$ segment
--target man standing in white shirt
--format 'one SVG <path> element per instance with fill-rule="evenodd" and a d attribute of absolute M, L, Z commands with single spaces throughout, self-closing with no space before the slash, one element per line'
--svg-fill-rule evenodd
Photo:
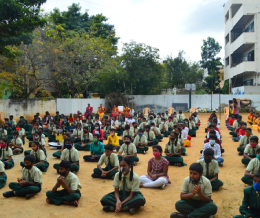
<path fill-rule="evenodd" d="M 200 158 L 201 160 L 204 156 L 204 150 L 208 148 L 212 149 L 213 151 L 214 149 L 214 159 L 218 162 L 219 166 L 223 166 L 224 159 L 222 158 L 221 157 L 221 149 L 220 145 L 216 143 L 217 136 L 215 135 L 210 135 L 209 140 L 209 142 L 205 144 L 202 152 L 202 157 Z"/>

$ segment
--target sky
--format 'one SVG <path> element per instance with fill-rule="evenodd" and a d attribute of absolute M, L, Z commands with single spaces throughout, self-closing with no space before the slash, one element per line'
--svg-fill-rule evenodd
<path fill-rule="evenodd" d="M 213 37 L 222 45 L 222 50 L 218 57 L 224 58 L 224 10 L 223 5 L 228 0 L 48 0 L 42 7 L 46 12 L 50 12 L 56 7 L 63 11 L 67 10 L 68 6 L 72 5 L 72 3 L 79 3 L 82 8 L 82 14 L 87 10 L 90 15 L 102 14 L 108 18 L 108 23 L 115 25 L 116 35 L 121 38 L 118 43 L 119 53 L 124 43 L 134 41 L 137 43 L 144 43 L 148 45 L 159 49 L 161 60 L 163 60 L 168 56 L 176 57 L 181 49 L 186 53 L 185 57 L 192 61 L 199 61 L 201 58 L 201 47 L 203 43 L 203 39 L 207 39 L 208 36 Z"/>

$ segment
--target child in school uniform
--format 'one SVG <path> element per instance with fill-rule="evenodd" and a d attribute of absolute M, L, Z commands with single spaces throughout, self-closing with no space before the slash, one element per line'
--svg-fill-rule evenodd
<path fill-rule="evenodd" d="M 171 183 L 168 176 L 168 169 L 169 161 L 163 157 L 162 156 L 162 147 L 158 145 L 154 145 L 153 148 L 153 155 L 154 157 L 149 160 L 148 163 L 148 175 L 140 177 L 140 189 L 141 187 L 148 188 L 159 188 L 164 189 L 165 185 L 170 185 Z"/>
<path fill-rule="evenodd" d="M 179 110 L 179 114 L 177 116 L 178 123 L 182 122 L 185 118 L 185 116 L 182 112 L 182 110 Z"/>
<path fill-rule="evenodd" d="M 43 172 L 47 172 L 47 170 L 49 166 L 49 164 L 46 159 L 46 154 L 39 142 L 40 141 L 33 141 L 32 144 L 32 149 L 30 153 L 31 156 L 32 154 L 35 158 L 35 161 L 34 166 L 35 166 Z M 20 164 L 23 168 L 24 166 L 24 162 L 21 162 Z"/>
<path fill-rule="evenodd" d="M 245 135 L 240 138 L 239 147 L 238 146 L 237 150 L 239 153 L 239 155 L 243 155 L 244 154 L 244 150 L 247 144 L 249 144 L 251 135 L 252 135 L 252 129 L 250 128 L 246 128 L 246 130 Z"/>
<path fill-rule="evenodd" d="M 70 168 L 72 172 L 77 172 L 79 169 L 79 154 L 78 150 L 75 149 L 73 145 L 73 140 L 70 138 L 69 138 L 64 141 L 64 149 L 61 155 L 61 160 L 66 160 L 70 162 L 71 164 L 71 168 Z M 59 173 L 59 164 L 55 164 L 54 163 L 53 168 L 57 170 L 57 173 Z"/>
<path fill-rule="evenodd" d="M 119 140 L 119 144 L 122 145 L 124 143 L 123 138 L 124 140 L 124 136 L 128 135 L 131 136 L 131 140 L 134 140 L 134 131 L 131 130 L 130 125 L 126 124 L 125 127 L 125 131 L 124 129 L 122 140 Z"/>
<path fill-rule="evenodd" d="M 232 130 L 230 128 L 231 132 L 228 133 L 234 137 L 237 137 L 237 135 L 236 131 L 239 126 L 239 122 L 241 122 L 242 118 L 242 116 L 240 115 L 238 115 L 237 118 L 233 123 Z"/>
<path fill-rule="evenodd" d="M 178 140 L 181 145 L 181 155 L 187 156 L 186 152 L 186 148 L 185 148 L 186 147 L 190 147 L 191 145 L 190 146 L 190 142 L 189 140 L 185 140 L 185 142 L 183 136 L 182 138 L 182 133 L 180 128 L 178 126 L 176 129 L 175 127 L 175 132 L 176 132 L 178 136 Z M 185 147 L 184 147 L 184 143 L 185 145 Z"/>
<path fill-rule="evenodd" d="M 154 120 L 154 124 L 155 122 L 156 127 L 160 127 L 159 126 L 161 123 L 161 115 L 159 112 Z"/>
<path fill-rule="evenodd" d="M 259 147 L 256 151 L 256 158 L 255 158 L 251 160 L 250 161 L 247 167 L 244 175 L 241 180 L 246 184 L 251 185 L 253 185 L 253 181 L 254 175 L 255 173 L 260 172 L 260 149 Z"/>
<path fill-rule="evenodd" d="M 146 125 L 145 128 L 145 130 L 144 135 L 146 136 L 148 145 L 149 146 L 157 145 L 159 141 L 157 140 L 153 131 L 151 131 L 151 129 L 150 125 Z"/>
<path fill-rule="evenodd" d="M 145 135 L 144 134 L 143 135 L 144 131 L 143 129 L 139 129 L 138 134 L 135 138 L 133 143 L 134 143 L 137 149 L 137 153 L 141 153 L 145 154 L 147 150 L 148 151 L 149 150 L 148 145 L 147 139 Z"/>
<path fill-rule="evenodd" d="M 138 134 L 139 126 L 138 128 L 138 123 L 136 122 L 131 123 L 134 125 L 129 129 L 133 131 L 134 135 L 135 138 Z"/>
<path fill-rule="evenodd" d="M 53 123 L 55 122 L 51 119 L 48 126 L 48 132 L 46 136 L 48 136 L 48 142 L 54 142 L 55 140 L 55 134 L 57 133 L 56 124 Z"/>
<path fill-rule="evenodd" d="M 104 128 L 104 132 L 103 136 L 104 134 L 104 139 L 108 139 L 107 138 L 110 134 L 111 125 L 110 121 L 107 121 Z"/>
<path fill-rule="evenodd" d="M 40 131 L 36 131 L 35 133 L 35 137 L 34 137 L 36 142 L 37 141 L 38 141 L 42 149 L 43 149 L 46 155 L 45 141 L 41 136 L 42 133 Z M 30 154 L 31 152 L 31 150 L 26 150 L 24 153 L 25 156 Z M 31 144 L 32 146 L 32 143 Z"/>
<path fill-rule="evenodd" d="M 14 196 L 24 197 L 27 199 L 31 198 L 33 196 L 37 193 L 41 191 L 42 179 L 42 172 L 35 166 L 34 165 L 35 161 L 35 157 L 32 155 L 26 155 L 24 159 L 24 168 L 22 169 L 22 173 L 21 178 L 17 179 L 18 183 L 12 182 L 9 184 L 9 188 L 13 191 L 4 192 L 3 195 L 5 197 L 16 197 Z"/>
<path fill-rule="evenodd" d="M 7 132 L 7 141 L 10 142 L 13 137 L 13 130 L 10 123 L 5 123 L 4 126 L 4 128 Z"/>
<path fill-rule="evenodd" d="M 77 125 L 77 128 L 73 130 L 74 143 L 82 142 L 81 141 L 81 136 L 83 132 L 82 124 L 78 122 L 76 125 Z"/>
<path fill-rule="evenodd" d="M 99 137 L 99 135 L 98 134 L 94 134 L 93 138 L 93 142 L 92 143 L 89 147 L 89 151 L 91 152 L 91 155 L 87 155 L 83 156 L 84 161 L 87 162 L 98 162 L 101 156 L 104 152 L 104 144 L 102 142 L 98 141 Z"/>
<path fill-rule="evenodd" d="M 170 140 L 165 145 L 165 154 L 167 155 L 163 157 L 165 158 L 169 161 L 170 165 L 180 166 L 184 166 L 187 165 L 183 163 L 183 159 L 181 156 L 181 145 L 178 139 L 178 134 L 175 132 L 171 132 L 170 135 Z"/>
<path fill-rule="evenodd" d="M 93 136 L 95 134 L 99 134 L 100 136 L 99 137 L 99 141 L 102 142 L 103 142 L 104 136 L 103 135 L 103 131 L 100 126 L 99 123 L 95 123 L 95 129 L 93 131 Z"/>
<path fill-rule="evenodd" d="M 124 157 L 120 162 L 120 172 L 116 173 L 114 179 L 113 186 L 116 190 L 106 195 L 101 199 L 101 203 L 104 211 L 109 212 L 113 212 L 117 213 L 123 211 L 129 211 L 130 214 L 133 215 L 139 207 L 144 206 L 145 202 L 146 202 L 142 194 L 139 190 L 139 178 L 137 174 L 133 172 L 133 166 L 129 157 Z"/>
<path fill-rule="evenodd" d="M 0 139 L 5 138 L 7 139 L 7 130 L 5 130 L 3 125 L 1 123 L 0 125 Z"/>
<path fill-rule="evenodd" d="M 105 152 L 100 158 L 97 165 L 97 168 L 94 168 L 93 173 L 91 176 L 94 178 L 111 179 L 113 179 L 115 174 L 118 172 L 119 164 L 118 157 L 117 155 L 113 153 L 113 149 L 114 149 L 112 145 L 109 144 L 104 147 L 105 151 Z M 106 167 L 104 168 L 100 167 L 104 164 L 102 163 L 105 163 Z"/>
<path fill-rule="evenodd" d="M 242 158 L 242 163 L 247 166 L 250 161 L 251 160 L 256 157 L 256 150 L 260 147 L 259 143 L 258 145 L 259 140 L 257 136 L 254 136 L 250 137 L 250 144 L 246 145 L 244 152 L 244 158 Z"/>
<path fill-rule="evenodd" d="M 0 160 L 3 162 L 5 169 L 12 169 L 14 166 L 14 162 L 12 158 L 13 154 L 12 150 L 9 146 L 9 143 L 8 143 L 6 138 L 2 138 L 4 139 L 0 139 Z"/>
<path fill-rule="evenodd" d="M 233 137 L 232 140 L 236 142 L 237 142 L 242 138 L 240 137 L 244 136 L 246 131 L 247 126 L 248 125 L 244 122 L 241 123 L 241 128 L 239 129 L 238 136 L 237 137 Z"/>
<path fill-rule="evenodd" d="M 260 213 L 259 197 L 260 193 L 260 172 L 258 172 L 254 174 L 253 179 L 253 185 L 244 189 L 244 197 L 242 203 L 242 204 L 239 209 L 239 211 L 241 215 L 234 216 L 234 218 L 243 218 L 247 217 L 248 218 L 258 218 Z"/>
<path fill-rule="evenodd" d="M 163 136 L 160 131 L 158 127 L 156 127 L 154 123 L 152 123 L 150 124 L 151 130 L 155 135 L 157 142 L 158 140 L 157 144 L 160 142 L 158 141 L 162 141 L 163 137 Z"/>
<path fill-rule="evenodd" d="M 209 118 L 207 122 L 207 128 L 205 128 L 205 133 L 209 132 L 208 131 L 209 126 L 212 124 L 212 119 L 213 121 L 212 117 L 209 117 Z"/>
<path fill-rule="evenodd" d="M 140 128 L 144 129 L 147 124 L 147 121 L 145 117 L 144 118 L 143 116 L 142 121 L 139 126 L 139 128 Z"/>
<path fill-rule="evenodd" d="M 159 129 L 162 135 L 163 133 L 164 137 L 167 137 L 169 134 L 168 129 L 168 125 L 164 122 L 166 122 L 165 118 L 161 118 L 161 124 L 159 125 Z"/>
<path fill-rule="evenodd" d="M 10 143 L 10 147 L 11 147 L 14 154 L 24 153 L 23 152 L 23 144 L 22 140 L 18 137 L 19 135 L 19 134 L 16 130 L 13 134 L 13 138 Z"/>
<path fill-rule="evenodd" d="M 120 162 L 124 157 L 129 157 L 133 165 L 135 166 L 136 162 L 139 162 L 139 158 L 137 156 L 137 150 L 135 144 L 134 144 L 131 142 L 132 138 L 131 136 L 128 135 L 124 136 L 124 143 L 121 147 L 119 151 L 119 153 L 118 158 Z M 123 154 L 124 152 L 124 156 Z"/>
<path fill-rule="evenodd" d="M 77 150 L 80 150 L 89 151 L 90 147 L 90 144 L 91 146 L 93 140 L 93 136 L 91 132 L 90 134 L 88 127 L 84 127 L 83 129 L 83 133 L 81 135 L 81 142 L 76 143 L 74 146 Z"/>
<path fill-rule="evenodd" d="M 59 151 L 57 151 L 53 153 L 53 156 L 57 158 L 60 158 L 62 153 L 64 149 L 64 141 L 68 138 L 70 138 L 70 134 L 66 133 L 63 135 L 63 140 L 58 142 L 54 144 L 55 143 L 51 143 L 48 145 L 56 149 L 62 149 Z"/>
<path fill-rule="evenodd" d="M 190 176 L 185 178 L 181 190 L 181 200 L 175 203 L 175 208 L 179 213 L 175 212 L 171 214 L 170 218 L 186 218 L 190 217 L 203 218 L 207 218 L 217 213 L 217 206 L 213 202 L 211 198 L 212 193 L 212 189 L 210 181 L 205 177 L 203 175 L 203 168 L 201 164 L 197 163 L 193 163 L 189 168 Z"/>
<path fill-rule="evenodd" d="M 211 183 L 212 189 L 213 190 L 218 190 L 222 185 L 223 187 L 223 183 L 222 181 L 218 179 L 219 169 L 218 163 L 215 159 L 214 161 L 214 152 L 212 149 L 208 148 L 204 150 L 204 158 L 197 161 L 197 163 L 201 164 L 203 167 L 203 176 L 209 179 Z"/>
<path fill-rule="evenodd" d="M 0 160 L 0 189 L 4 187 L 6 184 L 7 179 L 7 175 L 5 173 L 5 167 L 4 163 Z"/>
<path fill-rule="evenodd" d="M 75 174 L 70 171 L 72 171 L 71 166 L 72 168 L 71 162 L 63 159 L 59 165 L 58 171 L 59 175 L 55 184 L 52 190 L 47 192 L 46 195 L 47 197 L 46 202 L 49 204 L 53 204 L 58 205 L 63 204 L 68 205 L 72 205 L 76 207 L 78 206 L 78 202 L 81 196 L 80 190 L 82 187 L 78 178 Z M 61 185 L 64 188 L 61 190 L 57 190 Z"/>
<path fill-rule="evenodd" d="M 113 146 L 114 148 L 114 152 L 117 152 L 120 148 L 119 141 L 119 137 L 118 137 L 116 132 L 115 129 L 110 129 L 110 135 L 107 140 L 107 143 Z"/>

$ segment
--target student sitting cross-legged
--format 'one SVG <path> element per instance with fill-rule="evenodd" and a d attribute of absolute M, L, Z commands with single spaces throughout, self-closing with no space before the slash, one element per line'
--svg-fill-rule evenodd
<path fill-rule="evenodd" d="M 56 149 L 62 149 L 59 151 L 57 151 L 53 153 L 53 156 L 57 158 L 60 158 L 62 153 L 64 149 L 64 141 L 68 138 L 70 138 L 70 134 L 69 133 L 65 133 L 63 136 L 63 140 L 61 141 L 55 142 L 55 143 L 53 142 L 49 143 L 49 145 L 52 149 L 52 147 Z"/>
<path fill-rule="evenodd" d="M 93 136 L 91 132 L 90 134 L 88 127 L 84 127 L 83 130 L 82 134 L 81 135 L 81 142 L 76 143 L 74 146 L 77 150 L 80 150 L 89 151 L 90 147 L 90 144 L 91 146 L 93 140 Z"/>
<path fill-rule="evenodd" d="M 113 212 L 117 213 L 123 211 L 129 211 L 132 216 L 138 208 L 144 205 L 146 201 L 142 194 L 139 190 L 139 178 L 137 174 L 133 172 L 133 166 L 129 157 L 124 157 L 120 162 L 120 172 L 116 173 L 114 179 L 113 186 L 116 190 L 106 195 L 101 199 L 101 203 L 104 211 L 109 212 Z"/>
<path fill-rule="evenodd" d="M 4 163 L 0 160 L 0 189 L 4 187 L 6 184 L 7 179 L 7 175 L 5 173 L 5 167 Z"/>
<path fill-rule="evenodd" d="M 71 166 L 72 166 L 70 161 L 64 160 L 59 164 L 58 173 L 61 175 L 59 175 L 55 184 L 52 190 L 53 191 L 48 191 L 46 194 L 47 197 L 46 202 L 49 204 L 61 205 L 60 204 L 72 205 L 76 207 L 78 206 L 78 200 L 80 199 L 81 195 L 80 190 L 82 187 L 77 176 L 73 173 L 69 171 L 72 171 Z M 57 190 L 61 185 L 64 188 L 61 190 Z"/>
<path fill-rule="evenodd" d="M 178 139 L 178 134 L 175 132 L 171 132 L 170 135 L 170 140 L 165 145 L 165 152 L 166 156 L 164 156 L 170 163 L 170 165 L 180 166 L 184 166 L 187 164 L 183 163 L 183 159 L 181 156 L 181 145 Z"/>
<path fill-rule="evenodd" d="M 241 137 L 245 135 L 246 130 L 247 126 L 247 123 L 243 122 L 241 123 L 241 127 L 238 132 L 238 136 L 237 137 L 233 137 L 232 140 L 236 142 L 238 142 L 241 138 Z"/>
<path fill-rule="evenodd" d="M 246 128 L 246 130 L 245 135 L 240 138 L 239 147 L 238 146 L 237 150 L 239 153 L 239 155 L 243 155 L 244 154 L 244 150 L 247 144 L 249 144 L 250 140 L 250 136 L 252 135 L 252 129 L 250 128 Z"/>
<path fill-rule="evenodd" d="M 137 153 L 141 153 L 145 154 L 147 150 L 148 152 L 149 148 L 147 145 L 148 143 L 147 144 L 147 139 L 145 135 L 142 133 L 144 133 L 144 129 L 140 129 L 138 130 L 138 134 L 135 138 L 133 143 L 134 143 L 137 149 Z"/>
<path fill-rule="evenodd" d="M 185 155 L 187 155 L 186 152 L 186 148 L 184 147 L 189 147 L 191 146 L 190 141 L 186 139 L 185 141 L 184 138 L 183 138 L 181 129 L 178 127 L 176 128 L 175 129 L 176 134 L 177 132 L 178 138 L 179 143 L 180 141 L 181 147 L 181 155 L 187 156 Z"/>
<path fill-rule="evenodd" d="M 35 166 L 34 165 L 35 161 L 35 157 L 32 155 L 26 155 L 24 159 L 24 168 L 22 169 L 22 173 L 21 178 L 17 179 L 18 183 L 12 182 L 9 184 L 9 188 L 13 190 L 12 191 L 4 192 L 3 195 L 5 197 L 13 197 L 15 196 L 24 197 L 27 199 L 31 198 L 32 196 L 41 191 L 42 179 L 42 172 Z"/>
<path fill-rule="evenodd" d="M 251 185 L 253 185 L 253 181 L 254 175 L 255 173 L 260 172 L 260 149 L 259 147 L 256 151 L 256 158 L 255 158 L 251 160 L 250 161 L 247 167 L 244 175 L 241 180 L 246 184 Z"/>
<path fill-rule="evenodd" d="M 160 132 L 165 136 L 163 137 L 167 137 L 169 134 L 168 129 L 168 125 L 164 122 L 166 122 L 166 119 L 165 118 L 161 118 L 161 124 L 159 126 Z"/>
<path fill-rule="evenodd" d="M 146 125 L 145 128 L 145 130 L 144 135 L 146 136 L 148 145 L 149 146 L 157 145 L 159 141 L 157 140 L 155 135 L 153 131 L 151 131 L 151 129 L 150 125 Z"/>
<path fill-rule="evenodd" d="M 101 142 L 97 140 L 99 140 L 99 136 L 98 134 L 94 134 L 94 136 L 92 144 L 91 143 L 89 151 L 91 152 L 91 155 L 87 155 L 83 156 L 84 161 L 87 162 L 98 162 L 101 156 L 104 152 L 105 151 L 104 148 L 104 144 Z"/>
<path fill-rule="evenodd" d="M 203 176 L 203 168 L 201 164 L 197 163 L 193 163 L 188 170 L 190 171 L 189 176 L 185 178 L 181 189 L 181 200 L 175 203 L 175 208 L 179 213 L 175 212 L 171 214 L 170 218 L 207 218 L 217 213 L 217 207 L 211 199 L 212 191 L 211 183 L 207 178 Z"/>
<path fill-rule="evenodd" d="M 45 141 L 41 136 L 42 133 L 39 131 L 37 131 L 35 132 L 34 141 L 38 141 L 39 144 L 45 153 L 45 154 L 47 158 L 45 146 Z M 30 154 L 31 152 L 31 150 L 26 150 L 24 153 L 25 156 Z M 32 147 L 32 143 L 31 141 L 31 145 Z"/>
<path fill-rule="evenodd" d="M 6 138 L 2 138 L 1 140 L 0 138 L 0 158 L 4 165 L 5 169 L 12 169 L 14 166 L 14 162 L 12 158 L 13 154 L 12 150 L 9 146 L 9 143 L 8 143 Z"/>
<path fill-rule="evenodd" d="M 127 135 L 125 136 L 124 137 L 124 143 L 121 147 L 119 151 L 119 153 L 118 158 L 120 162 L 124 157 L 129 157 L 133 165 L 135 166 L 136 162 L 139 162 L 139 158 L 137 156 L 137 150 L 135 144 L 134 145 L 131 141 L 131 136 Z M 124 151 L 124 156 L 123 154 Z"/>
<path fill-rule="evenodd" d="M 260 214 L 260 207 L 259 202 L 260 202 L 259 198 L 260 194 L 260 172 L 258 172 L 254 174 L 253 179 L 253 186 L 248 187 L 244 189 L 244 197 L 242 203 L 242 204 L 239 209 L 241 215 L 234 216 L 234 218 L 258 218 Z"/>
<path fill-rule="evenodd" d="M 148 170 L 147 168 L 148 175 L 140 177 L 140 189 L 141 187 L 148 188 L 159 188 L 164 189 L 165 185 L 170 185 L 171 183 L 168 176 L 168 169 L 169 161 L 163 157 L 162 156 L 162 147 L 159 145 L 154 145 L 153 148 L 153 153 L 154 157 L 149 160 L 148 163 Z"/>
<path fill-rule="evenodd" d="M 159 141 L 161 142 L 164 136 L 163 133 L 162 135 L 158 127 L 156 127 L 154 123 L 152 123 L 150 124 L 151 130 L 155 135 L 157 142 L 158 140 L 157 145 Z"/>
<path fill-rule="evenodd" d="M 71 163 L 71 167 L 70 168 L 72 172 L 77 172 L 79 169 L 79 154 L 78 150 L 75 149 L 73 145 L 73 140 L 70 138 L 69 138 L 64 141 L 64 145 L 65 149 L 63 151 L 60 159 L 62 160 L 66 160 L 70 162 Z M 59 165 L 58 163 L 53 165 L 54 169 L 58 170 L 57 171 L 58 174 L 59 172 Z"/>
<path fill-rule="evenodd" d="M 252 159 L 256 157 L 256 151 L 259 147 L 260 149 L 260 144 L 258 144 L 259 140 L 257 136 L 254 136 L 250 137 L 250 144 L 246 145 L 244 152 L 244 158 L 242 158 L 242 163 L 246 165 L 248 165 L 248 164 Z"/>
<path fill-rule="evenodd" d="M 221 149 L 220 145 L 216 143 L 217 137 L 216 135 L 210 135 L 209 138 L 209 142 L 205 144 L 204 143 L 204 147 L 202 153 L 202 157 L 200 158 L 201 160 L 204 156 L 204 153 L 205 149 L 209 148 L 213 150 L 214 152 L 214 159 L 218 162 L 219 166 L 223 166 L 224 159 L 221 156 Z"/>
<path fill-rule="evenodd" d="M 23 146 L 24 148 L 23 144 L 22 139 L 21 139 L 18 137 L 19 135 L 18 131 L 14 131 L 13 134 L 13 138 L 10 143 L 11 144 L 9 144 L 12 149 L 12 150 L 14 154 L 18 154 L 23 153 Z"/>
<path fill-rule="evenodd" d="M 212 186 L 212 190 L 218 190 L 219 188 L 219 187 L 223 186 L 223 182 L 222 181 L 218 179 L 219 168 L 218 163 L 215 159 L 214 161 L 214 150 L 207 148 L 204 152 L 204 158 L 196 162 L 199 163 L 203 166 L 203 176 L 204 176 L 210 180 Z"/>
<path fill-rule="evenodd" d="M 242 117 L 241 115 L 238 115 L 237 118 L 233 123 L 232 129 L 229 129 L 232 131 L 228 133 L 234 137 L 237 137 L 237 135 L 236 131 L 239 126 L 240 121 L 241 123 Z"/>
<path fill-rule="evenodd" d="M 111 128 L 110 131 L 110 135 L 108 136 L 107 143 L 112 145 L 113 147 L 114 145 L 114 152 L 117 152 L 120 148 L 119 142 L 119 138 L 115 130 L 116 129 Z"/>
<path fill-rule="evenodd" d="M 31 149 L 30 155 L 33 155 L 35 157 L 35 161 L 34 166 L 35 166 L 39 169 L 44 172 L 47 172 L 47 170 L 49 166 L 49 164 L 46 159 L 46 155 L 45 152 L 42 147 L 39 143 L 38 141 L 33 141 L 31 145 L 32 147 L 32 151 Z M 24 162 L 22 162 L 19 164 L 23 167 L 25 166 Z"/>
<path fill-rule="evenodd" d="M 118 171 L 119 164 L 118 157 L 117 155 L 113 153 L 113 149 L 114 149 L 112 145 L 109 144 L 105 146 L 105 153 L 101 156 L 97 165 L 97 168 L 94 168 L 92 176 L 93 178 L 112 179 L 113 179 L 114 176 Z M 103 168 L 101 167 L 104 162 L 106 166 L 107 167 Z"/>

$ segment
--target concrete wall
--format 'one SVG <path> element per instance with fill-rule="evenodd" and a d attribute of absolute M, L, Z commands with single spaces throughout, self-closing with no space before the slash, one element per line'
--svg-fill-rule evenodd
<path fill-rule="evenodd" d="M 58 98 L 57 101 L 57 111 L 66 115 L 68 115 L 71 113 L 76 113 L 78 110 L 83 113 L 85 112 L 88 105 L 89 104 L 93 107 L 93 111 L 95 114 L 98 110 L 98 108 L 102 103 L 104 107 L 105 105 L 105 99 L 74 99 Z"/>
<path fill-rule="evenodd" d="M 50 111 L 50 114 L 55 115 L 57 106 L 56 104 L 56 100 L 43 101 L 39 100 L 35 100 L 7 99 L 2 99 L 4 100 L 0 100 L 0 112 L 2 112 L 6 113 L 7 118 L 11 115 L 13 115 L 15 120 L 18 121 L 20 116 L 24 116 L 26 120 L 32 120 L 34 115 L 38 112 L 40 113 L 41 117 L 43 117 L 44 116 L 46 111 Z"/>

